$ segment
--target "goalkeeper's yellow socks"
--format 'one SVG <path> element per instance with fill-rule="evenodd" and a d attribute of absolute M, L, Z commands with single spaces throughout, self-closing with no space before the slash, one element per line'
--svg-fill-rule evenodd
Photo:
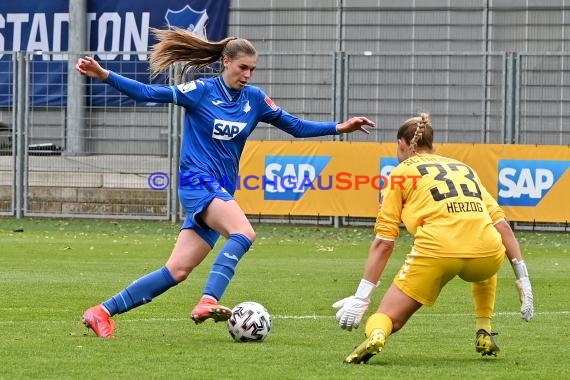
<path fill-rule="evenodd" d="M 475 306 L 475 313 L 477 318 L 486 318 L 490 320 L 494 311 L 495 299 L 497 284 L 497 274 L 484 281 L 472 283 L 472 294 Z M 490 328 L 490 321 L 489 326 Z"/>
<path fill-rule="evenodd" d="M 367 363 L 372 357 L 382 351 L 384 347 L 387 338 L 391 333 L 393 326 L 391 319 L 386 314 L 380 313 L 375 313 L 368 318 L 365 328 L 366 339 L 358 346 L 345 358 L 344 362 L 351 364 Z"/>
<path fill-rule="evenodd" d="M 384 333 L 386 340 L 392 331 L 393 324 L 390 318 L 386 314 L 382 313 L 375 313 L 370 316 L 367 321 L 365 328 L 365 333 L 366 337 L 369 337 L 373 331 L 379 329 Z"/>
<path fill-rule="evenodd" d="M 477 317 L 476 320 L 476 329 L 474 330 L 478 331 L 481 329 L 482 329 L 490 333 L 491 331 L 491 318 L 483 317 Z"/>

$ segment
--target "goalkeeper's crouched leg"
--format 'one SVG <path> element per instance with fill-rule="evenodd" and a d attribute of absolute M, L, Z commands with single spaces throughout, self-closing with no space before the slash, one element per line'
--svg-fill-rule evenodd
<path fill-rule="evenodd" d="M 365 327 L 365 334 L 368 338 L 358 346 L 348 355 L 344 361 L 345 363 L 354 364 L 366 363 L 372 357 L 382 351 L 388 337 L 392 333 L 393 324 L 392 320 L 384 313 L 375 313 L 369 317 Z"/>

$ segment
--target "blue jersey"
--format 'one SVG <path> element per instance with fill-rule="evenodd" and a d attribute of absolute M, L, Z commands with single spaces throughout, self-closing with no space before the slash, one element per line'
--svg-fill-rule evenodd
<path fill-rule="evenodd" d="M 175 86 L 159 86 L 147 85 L 110 72 L 106 82 L 135 100 L 177 104 L 185 108 L 184 127 L 180 161 L 180 175 L 185 177 L 180 182 L 181 188 L 188 183 L 187 179 L 197 177 L 206 176 L 228 186 L 226 190 L 233 194 L 236 184 L 240 158 L 247 139 L 259 122 L 267 122 L 296 137 L 312 137 L 336 134 L 336 122 L 317 122 L 300 119 L 281 109 L 259 88 L 247 85 L 240 91 L 233 91 L 225 86 L 221 77 L 199 79 Z"/>

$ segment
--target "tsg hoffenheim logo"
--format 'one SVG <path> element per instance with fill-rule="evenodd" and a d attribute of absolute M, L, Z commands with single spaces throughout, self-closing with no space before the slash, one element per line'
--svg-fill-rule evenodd
<path fill-rule="evenodd" d="M 570 165 L 570 161 L 525 160 L 499 160 L 498 171 L 498 201 L 499 205 L 510 206 L 527 206 L 532 207 L 537 205 L 545 196 L 548 192 L 562 176 Z"/>
<path fill-rule="evenodd" d="M 295 201 L 300 199 L 306 191 L 311 189 L 322 188 L 321 184 L 315 184 L 315 180 L 319 181 L 321 173 L 331 160 L 331 156 L 266 156 L 265 161 L 265 171 L 263 179 L 264 200 L 274 200 Z"/>
<path fill-rule="evenodd" d="M 179 27 L 180 28 L 189 30 L 202 37 L 206 37 L 204 34 L 205 27 L 208 20 L 208 16 L 206 8 L 200 11 L 194 10 L 188 5 L 179 10 L 174 10 L 168 9 L 166 13 L 165 18 L 169 26 Z"/>

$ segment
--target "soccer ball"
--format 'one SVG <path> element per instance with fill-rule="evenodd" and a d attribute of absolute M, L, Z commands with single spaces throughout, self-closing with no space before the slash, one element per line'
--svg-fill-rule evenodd
<path fill-rule="evenodd" d="M 227 322 L 228 329 L 229 333 L 236 342 L 261 342 L 267 337 L 270 331 L 272 322 L 270 315 L 263 305 L 256 302 L 249 301 L 243 302 L 235 306 L 232 310 L 231 315 Z"/>

